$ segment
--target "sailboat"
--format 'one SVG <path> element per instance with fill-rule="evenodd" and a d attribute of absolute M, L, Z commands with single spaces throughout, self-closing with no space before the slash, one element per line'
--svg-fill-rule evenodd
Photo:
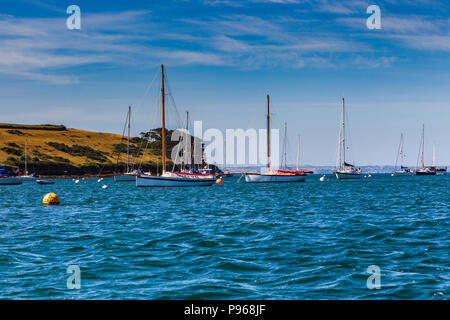
<path fill-rule="evenodd" d="M 130 130 L 131 124 L 130 126 L 131 118 L 131 106 L 129 106 L 128 109 L 126 120 L 128 130 L 127 139 L 127 151 L 126 166 L 126 170 L 123 174 L 115 175 L 114 177 L 114 181 L 117 182 L 123 182 L 136 181 L 136 176 L 140 173 L 136 170 L 131 171 L 130 158 Z"/>
<path fill-rule="evenodd" d="M 298 140 L 297 157 L 296 166 L 296 170 L 289 170 L 289 171 L 298 173 L 299 174 L 314 174 L 314 171 L 312 170 L 308 170 L 300 169 L 299 162 L 300 164 L 300 135 L 298 135 Z M 279 170 L 283 172 L 286 171 L 288 170 Z"/>
<path fill-rule="evenodd" d="M 421 143 L 419 148 L 420 166 L 420 167 L 415 170 L 415 175 L 421 175 L 419 176 L 430 175 L 436 175 L 436 172 L 435 167 L 431 166 L 425 167 L 424 163 L 424 159 L 425 139 L 425 128 L 423 123 L 422 130 Z"/>
<path fill-rule="evenodd" d="M 23 183 L 22 182 L 14 171 L 7 167 L 3 165 L 0 165 L 0 185 L 20 185 Z"/>
<path fill-rule="evenodd" d="M 432 166 L 431 168 L 436 171 L 436 175 L 437 175 L 441 176 L 446 174 L 447 172 L 447 167 L 438 167 L 436 163 L 436 146 L 437 145 L 433 144 L 433 161 Z"/>
<path fill-rule="evenodd" d="M 266 172 L 262 174 L 254 173 L 245 173 L 245 182 L 250 183 L 270 183 L 293 182 L 304 182 L 306 178 L 306 174 L 297 172 L 290 170 L 275 170 L 270 168 L 270 99 L 268 94 L 267 97 L 267 159 Z"/>
<path fill-rule="evenodd" d="M 179 172 L 172 172 L 166 171 L 166 154 L 165 131 L 165 90 L 164 69 L 164 65 L 161 65 L 161 89 L 162 127 L 161 133 L 162 151 L 162 174 L 159 176 L 154 176 L 146 174 L 139 174 L 136 178 L 136 183 L 137 187 L 175 187 L 198 186 L 210 186 L 217 180 L 214 178 L 210 178 L 209 175 L 202 175 Z"/>
<path fill-rule="evenodd" d="M 433 148 L 433 164 L 432 168 L 436 171 L 436 175 L 443 176 L 441 175 L 446 175 L 447 171 L 447 167 L 438 167 L 436 163 L 436 146 L 434 143 Z"/>
<path fill-rule="evenodd" d="M 27 152 L 27 138 L 25 141 L 25 163 L 24 174 L 17 177 L 18 179 L 24 182 L 35 181 L 37 180 L 37 178 L 34 174 L 30 174 L 28 173 Z"/>
<path fill-rule="evenodd" d="M 405 166 L 403 166 L 405 156 L 404 149 L 404 145 L 403 132 L 401 135 L 400 142 L 397 155 L 394 172 L 394 175 L 399 176 L 411 175 L 412 174 L 412 170 Z M 397 166 L 399 159 L 400 157 L 400 168 L 398 169 L 397 170 Z"/>
<path fill-rule="evenodd" d="M 341 125 L 339 133 L 338 159 L 338 166 L 334 173 L 337 179 L 360 179 L 361 177 L 362 170 L 349 163 L 346 162 L 346 147 L 345 124 L 345 101 L 342 97 L 342 106 Z"/>

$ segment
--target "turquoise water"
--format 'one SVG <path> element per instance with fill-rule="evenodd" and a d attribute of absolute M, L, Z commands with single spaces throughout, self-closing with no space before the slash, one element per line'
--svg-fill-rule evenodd
<path fill-rule="evenodd" d="M 41 185 L 26 183 L 20 186 L 0 186 L 0 299 L 381 299 L 448 299 L 450 286 L 449 227 L 450 177 L 392 177 L 388 175 L 375 175 L 359 181 L 319 181 L 319 176 L 310 176 L 306 183 L 292 184 L 253 184 L 236 183 L 237 178 L 224 179 L 224 184 L 197 188 L 138 189 L 131 183 L 115 183 L 111 180 L 82 180 L 76 185 L 72 180 L 56 181 L 55 185 Z M 79 265 L 81 272 L 81 289 L 68 290 L 66 282 L 69 275 L 66 270 L 69 265 Z M 380 266 L 380 290 L 368 290 L 366 283 L 369 275 L 365 270 L 372 265 Z M 55 207 L 43 207 L 40 202 L 47 192 L 56 192 L 63 203 Z"/>

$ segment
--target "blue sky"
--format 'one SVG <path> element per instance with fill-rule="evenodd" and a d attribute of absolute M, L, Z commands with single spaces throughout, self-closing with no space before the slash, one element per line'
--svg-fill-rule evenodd
<path fill-rule="evenodd" d="M 341 96 L 346 98 L 353 159 L 360 165 L 394 164 L 400 133 L 404 133 L 408 165 L 416 165 L 422 122 L 426 127 L 426 162 L 431 162 L 432 144 L 436 142 L 438 164 L 450 164 L 450 71 L 449 56 L 450 50 L 449 3 L 441 0 L 333 1 L 270 0 L 236 1 L 232 0 L 174 1 L 77 1 L 2 0 L 0 10 L 0 97 L 1 122 L 28 123 L 61 123 L 71 127 L 99 131 L 121 133 L 127 106 L 131 104 L 134 111 L 133 134 L 157 125 L 155 113 L 156 96 L 144 95 L 162 62 L 165 66 L 179 113 L 189 110 L 192 119 L 203 120 L 204 128 L 264 128 L 265 94 L 271 94 L 274 127 L 280 127 L 286 120 L 288 124 L 289 162 L 295 162 L 297 134 L 302 135 L 302 164 L 333 165 L 335 161 Z M 66 9 L 71 3 L 81 7 L 82 30 L 66 30 Z M 366 26 L 366 7 L 376 3 L 381 9 L 382 30 L 369 30 Z"/>

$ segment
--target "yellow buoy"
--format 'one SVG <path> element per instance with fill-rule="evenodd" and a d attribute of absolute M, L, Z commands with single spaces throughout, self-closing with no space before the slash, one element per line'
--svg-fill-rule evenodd
<path fill-rule="evenodd" d="M 60 204 L 60 200 L 58 196 L 54 193 L 49 193 L 45 195 L 42 202 L 45 205 L 58 205 Z"/>
<path fill-rule="evenodd" d="M 223 182 L 221 178 L 220 178 L 216 180 L 217 185 L 218 184 L 222 184 Z"/>

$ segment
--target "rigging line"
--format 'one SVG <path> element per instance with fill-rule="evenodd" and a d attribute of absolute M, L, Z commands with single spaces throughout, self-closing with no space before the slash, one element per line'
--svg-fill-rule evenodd
<path fill-rule="evenodd" d="M 157 68 L 154 76 L 152 80 L 145 90 L 143 95 L 139 101 L 140 102 L 136 105 L 135 112 L 140 108 L 142 104 L 144 99 L 147 95 L 150 90 L 153 86 L 154 82 L 156 79 L 159 73 L 159 68 Z"/>
<path fill-rule="evenodd" d="M 128 112 L 127 115 L 126 120 L 125 122 L 123 132 L 122 131 L 122 136 L 120 142 L 121 143 L 123 142 L 126 129 L 127 125 L 128 116 Z M 120 156 L 120 151 L 119 149 L 118 153 L 114 170 L 114 173 L 117 170 L 119 158 Z M 100 176 L 103 170 L 106 165 L 106 163 L 103 163 L 103 164 L 100 170 L 99 169 L 98 177 Z M 114 156 L 114 153 L 113 154 Z"/>
<path fill-rule="evenodd" d="M 148 133 L 152 132 L 156 132 L 155 130 L 157 126 L 156 124 L 157 122 L 156 118 L 157 119 L 158 118 L 160 109 L 158 107 L 154 108 L 153 109 L 153 113 L 151 118 L 153 122 L 151 123 L 150 127 L 147 132 Z M 138 169 L 140 169 L 142 168 L 142 164 L 144 160 L 144 156 L 146 151 L 147 151 L 149 143 L 150 143 L 150 137 L 148 137 L 145 148 L 144 149 L 143 154 L 140 158 Z M 156 94 L 155 97 L 156 102 L 155 105 L 158 106 L 160 103 L 160 95 Z"/>
<path fill-rule="evenodd" d="M 353 145 L 350 133 L 351 132 L 349 124 L 350 120 L 349 122 L 348 112 L 347 111 L 344 115 L 345 119 L 345 123 L 346 131 L 348 137 L 349 143 L 347 144 L 349 152 L 348 151 L 350 162 L 347 162 L 353 164 L 355 167 L 357 164 L 356 157 L 353 150 Z M 348 104 L 346 100 L 346 110 L 348 110 Z"/>
<path fill-rule="evenodd" d="M 121 140 L 120 141 L 121 145 L 124 139 L 125 141 L 125 132 L 127 127 L 127 123 L 129 115 L 127 112 L 127 116 L 125 122 L 123 131 Z M 121 152 L 119 148 L 116 162 L 116 165 L 115 170 L 117 169 L 120 156 Z"/>
<path fill-rule="evenodd" d="M 148 94 L 151 88 L 153 88 L 153 85 L 156 79 L 159 74 L 159 67 L 156 71 L 154 76 L 152 80 L 148 86 L 145 92 L 141 98 L 140 101 L 135 109 L 135 113 L 141 106 L 143 102 L 143 101 Z M 144 141 L 141 141 L 141 143 L 135 158 L 133 160 L 132 166 L 134 167 L 138 161 L 141 157 L 143 158 L 148 145 L 148 141 L 146 147 L 143 152 L 142 156 L 139 155 L 143 145 Z M 139 168 L 140 170 L 142 162 L 142 158 L 139 163 L 138 170 Z M 156 113 L 155 110 L 157 109 L 153 109 L 154 113 Z M 158 97 L 158 94 L 155 94 L 156 97 Z M 155 117 L 152 118 L 155 119 Z"/>
<path fill-rule="evenodd" d="M 339 129 L 338 142 L 336 151 L 335 155 L 336 163 L 336 168 L 339 169 L 341 168 L 342 156 L 342 116 L 338 116 Z"/>
<path fill-rule="evenodd" d="M 399 143 L 396 159 L 394 169 L 395 171 L 397 168 L 398 160 L 400 153 L 400 152 L 402 145 L 403 135 L 401 135 L 400 143 Z"/>
<path fill-rule="evenodd" d="M 169 79 L 166 73 L 166 71 L 164 75 L 164 76 L 167 89 L 167 94 L 169 97 L 174 109 L 175 109 L 176 121 L 175 125 L 179 127 L 180 129 L 182 126 L 182 121 L 176 105 L 175 100 L 172 94 L 172 91 L 170 86 Z"/>

